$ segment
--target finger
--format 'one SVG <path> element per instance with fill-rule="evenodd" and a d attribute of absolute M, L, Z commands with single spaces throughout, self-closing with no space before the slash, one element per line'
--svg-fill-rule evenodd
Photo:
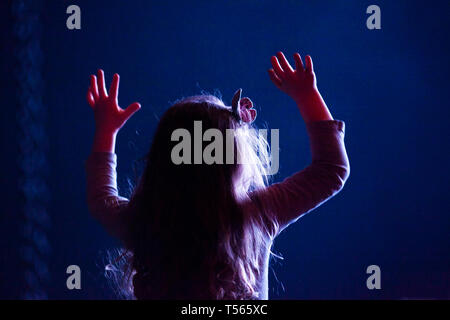
<path fill-rule="evenodd" d="M 299 53 L 295 53 L 294 56 L 295 66 L 296 70 L 304 71 L 304 68 L 303 63 L 301 57 Z"/>
<path fill-rule="evenodd" d="M 308 72 L 312 72 L 313 70 L 313 63 L 311 57 L 308 55 L 306 55 L 305 59 L 306 69 Z"/>
<path fill-rule="evenodd" d="M 97 83 L 97 79 L 95 75 L 91 75 L 90 78 L 90 89 L 93 96 L 94 100 L 97 100 L 99 96 Z"/>
<path fill-rule="evenodd" d="M 136 112 L 141 108 L 141 105 L 139 103 L 135 102 L 130 105 L 125 109 L 123 114 L 124 116 L 124 121 L 126 121 Z"/>
<path fill-rule="evenodd" d="M 120 77 L 117 73 L 115 74 L 114 74 L 111 86 L 110 85 L 109 96 L 112 98 L 117 100 L 118 96 L 118 92 L 120 79 Z"/>
<path fill-rule="evenodd" d="M 98 84 L 99 96 L 104 98 L 108 97 L 105 88 L 105 83 L 104 74 L 103 70 L 99 69 L 98 72 Z"/>
<path fill-rule="evenodd" d="M 88 88 L 87 95 L 87 101 L 90 106 L 92 107 L 90 108 L 94 108 L 95 104 L 94 96 L 93 95 L 90 88 L 89 90 Z"/>
<path fill-rule="evenodd" d="M 293 72 L 293 70 L 289 63 L 282 52 L 281 51 L 277 53 L 278 61 L 279 59 L 282 69 L 286 72 Z"/>
<path fill-rule="evenodd" d="M 284 72 L 279 63 L 277 57 L 273 56 L 271 57 L 271 61 L 273 68 L 273 69 L 275 73 L 280 79 L 284 77 L 283 76 Z"/>
<path fill-rule="evenodd" d="M 276 85 L 279 89 L 282 83 L 281 79 L 278 77 L 273 69 L 269 69 L 268 71 L 269 75 L 270 78 L 275 85 Z"/>

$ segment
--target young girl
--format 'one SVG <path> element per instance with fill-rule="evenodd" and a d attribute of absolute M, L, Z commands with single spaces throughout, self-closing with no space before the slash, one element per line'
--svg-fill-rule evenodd
<path fill-rule="evenodd" d="M 115 74 L 109 92 L 106 92 L 103 70 L 98 70 L 98 79 L 92 74 L 87 99 L 94 111 L 96 128 L 92 152 L 86 163 L 87 177 L 87 198 L 89 209 L 111 234 L 121 239 L 128 253 L 128 273 L 131 279 L 134 297 L 138 299 L 268 299 L 268 266 L 271 246 L 275 238 L 284 228 L 340 191 L 349 175 L 349 164 L 344 145 L 344 122 L 333 119 L 317 88 L 311 57 L 306 55 L 304 66 L 299 53 L 294 54 L 295 69 L 294 71 L 281 51 L 271 58 L 273 69 L 268 70 L 271 81 L 295 101 L 306 124 L 312 152 L 312 164 L 281 182 L 269 186 L 265 184 L 268 166 L 267 142 L 254 135 L 251 123 L 257 115 L 249 98 L 240 98 L 240 89 L 234 96 L 231 107 L 227 106 L 217 97 L 208 95 L 190 97 L 177 102 L 165 112 L 160 121 L 147 157 L 145 169 L 130 200 L 118 195 L 116 180 L 115 138 L 120 128 L 141 106 L 136 102 L 122 110 L 118 104 L 119 75 Z M 231 161 L 210 164 L 174 163 L 172 157 L 173 147 L 179 143 L 172 138 L 175 129 L 185 129 L 194 137 L 194 121 L 201 121 L 203 132 L 209 129 L 218 129 L 225 137 L 228 129 L 234 129 L 234 148 Z M 254 161 L 235 161 L 239 158 Z M 196 151 L 193 146 L 191 156 Z"/>

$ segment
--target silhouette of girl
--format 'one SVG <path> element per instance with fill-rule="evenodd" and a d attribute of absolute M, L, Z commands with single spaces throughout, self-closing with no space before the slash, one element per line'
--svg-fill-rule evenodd
<path fill-rule="evenodd" d="M 268 70 L 270 78 L 277 88 L 289 95 L 295 102 L 305 122 L 310 141 L 312 160 L 310 165 L 281 182 L 267 186 L 268 153 L 267 142 L 256 136 L 251 128 L 256 112 L 250 99 L 240 97 L 240 90 L 235 94 L 231 106 L 226 106 L 219 98 L 209 95 L 194 96 L 178 101 L 166 111 L 160 120 L 147 156 L 145 169 L 130 199 L 119 196 L 116 181 L 115 139 L 119 130 L 140 107 L 138 102 L 122 110 L 118 104 L 119 75 L 114 75 L 109 93 L 106 92 L 103 70 L 98 70 L 98 78 L 92 74 L 87 99 L 94 112 L 96 128 L 92 151 L 86 163 L 87 177 L 87 198 L 89 209 L 111 234 L 121 239 L 128 253 L 127 268 L 132 284 L 131 288 L 136 299 L 268 299 L 268 266 L 271 246 L 276 236 L 290 224 L 340 191 L 349 175 L 349 164 L 344 144 L 344 122 L 333 119 L 318 90 L 311 57 L 306 55 L 304 66 L 299 53 L 294 54 L 295 71 L 281 51 L 271 58 L 273 69 Z M 175 164 L 172 160 L 173 147 L 180 142 L 173 140 L 173 132 L 181 128 L 194 135 L 194 121 L 201 121 L 203 130 L 217 129 L 226 137 L 227 129 L 234 129 L 234 147 L 230 162 L 206 164 L 183 163 Z M 239 163 L 238 158 L 252 160 Z M 192 147 L 191 154 L 199 151 Z M 227 151 L 224 145 L 223 154 Z"/>

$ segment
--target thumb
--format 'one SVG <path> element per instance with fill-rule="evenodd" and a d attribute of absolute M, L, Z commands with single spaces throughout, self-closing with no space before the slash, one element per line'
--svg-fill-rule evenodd
<path fill-rule="evenodd" d="M 126 121 L 136 112 L 141 108 L 141 105 L 137 102 L 135 102 L 131 104 L 124 110 L 123 117 L 124 115 L 124 121 Z"/>

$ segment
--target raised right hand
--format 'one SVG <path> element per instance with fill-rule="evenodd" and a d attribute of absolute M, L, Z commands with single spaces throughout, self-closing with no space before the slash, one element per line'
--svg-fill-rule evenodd
<path fill-rule="evenodd" d="M 302 100 L 302 96 L 309 94 L 312 90 L 317 90 L 316 78 L 314 73 L 312 60 L 310 56 L 306 54 L 305 61 L 305 67 L 299 53 L 294 53 L 295 69 L 294 71 L 281 51 L 276 54 L 278 55 L 270 57 L 273 68 L 269 69 L 268 72 L 271 80 L 279 89 L 287 94 L 296 101 L 298 102 Z"/>

